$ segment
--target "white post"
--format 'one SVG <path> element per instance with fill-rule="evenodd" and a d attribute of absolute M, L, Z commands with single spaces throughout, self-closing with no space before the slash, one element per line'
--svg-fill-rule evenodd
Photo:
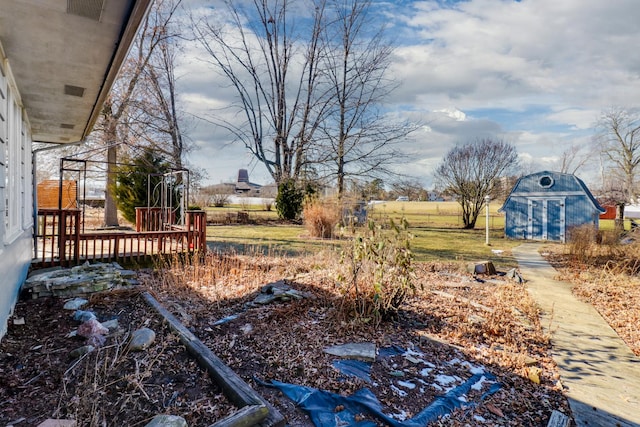
<path fill-rule="evenodd" d="M 485 198 L 486 212 L 486 226 L 485 224 L 486 232 L 486 240 L 485 244 L 488 246 L 490 245 L 489 240 L 489 206 L 490 196 L 486 194 Z"/>

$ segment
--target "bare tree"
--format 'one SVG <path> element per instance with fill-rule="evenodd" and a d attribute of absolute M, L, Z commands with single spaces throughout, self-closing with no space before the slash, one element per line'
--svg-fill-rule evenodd
<path fill-rule="evenodd" d="M 574 174 L 589 162 L 592 153 L 585 150 L 583 145 L 573 144 L 561 154 L 559 161 L 560 171 L 561 173 Z"/>
<path fill-rule="evenodd" d="M 454 147 L 446 154 L 436 170 L 436 180 L 441 188 L 456 197 L 462 208 L 462 217 L 465 230 L 474 228 L 479 214 L 485 203 L 485 197 L 490 195 L 497 183 L 497 179 L 507 172 L 510 168 L 516 165 L 518 159 L 516 150 L 514 146 L 501 140 L 481 139 L 474 142 Z"/>
<path fill-rule="evenodd" d="M 617 206 L 616 221 L 616 228 L 622 229 L 624 222 L 624 206 L 632 202 L 636 190 L 638 167 L 640 163 L 640 112 L 636 110 L 617 108 L 611 108 L 610 110 L 603 112 L 597 125 L 598 131 L 596 138 L 607 164 L 606 168 L 611 176 L 608 182 L 617 182 L 617 188 L 613 188 L 608 192 L 610 197 L 615 200 Z"/>
<path fill-rule="evenodd" d="M 420 181 L 414 178 L 402 178 L 404 179 L 399 179 L 392 183 L 391 188 L 391 193 L 394 198 L 405 196 L 410 200 L 414 201 L 419 200 L 427 199 L 428 193 Z"/>
<path fill-rule="evenodd" d="M 182 169 L 184 165 L 184 156 L 188 150 L 181 126 L 183 119 L 179 106 L 176 87 L 177 81 L 175 70 L 180 41 L 174 30 L 170 22 L 170 26 L 164 31 L 174 35 L 160 40 L 149 62 L 143 71 L 143 81 L 140 86 L 141 92 L 136 105 L 142 113 L 143 126 L 136 127 L 143 133 L 141 137 L 168 159 L 172 167 L 176 169 Z"/>
<path fill-rule="evenodd" d="M 336 0 L 250 0 L 248 9 L 243 9 L 240 3 L 227 0 L 225 14 L 219 12 L 194 23 L 196 37 L 208 53 L 209 61 L 226 80 L 235 93 L 237 101 L 232 107 L 243 119 L 237 122 L 217 116 L 212 121 L 232 132 L 267 169 L 278 184 L 290 178 L 297 180 L 310 173 L 315 177 L 336 179 L 339 195 L 344 192 L 346 176 L 375 178 L 389 171 L 389 164 L 403 155 L 393 146 L 412 130 L 405 122 L 394 121 L 384 115 L 380 106 L 383 99 L 395 86 L 386 76 L 392 49 L 384 40 L 382 30 L 375 30 L 374 20 L 369 16 L 371 0 L 351 0 L 344 3 Z"/>
<path fill-rule="evenodd" d="M 236 95 L 237 102 L 231 106 L 243 120 L 237 122 L 223 118 L 219 114 L 213 118 L 213 122 L 230 131 L 264 165 L 277 183 L 296 178 L 309 160 L 308 147 L 324 110 L 322 106 L 317 104 L 323 96 L 317 93 L 319 86 L 316 82 L 320 75 L 317 70 L 318 56 L 321 50 L 319 33 L 324 11 L 321 5 L 305 8 L 312 11 L 311 23 L 296 23 L 296 17 L 302 17 L 302 4 L 293 0 L 252 0 L 246 10 L 239 2 L 225 1 L 226 10 L 193 22 L 195 36 L 209 55 L 209 62 L 228 82 Z"/>
<path fill-rule="evenodd" d="M 164 0 L 155 2 L 142 25 L 136 41 L 119 77 L 104 104 L 99 122 L 95 130 L 98 134 L 97 138 L 102 141 L 107 150 L 106 159 L 106 180 L 104 226 L 118 226 L 117 206 L 111 190 L 115 185 L 115 170 L 118 160 L 118 147 L 127 143 L 134 146 L 137 141 L 132 131 L 132 126 L 136 121 L 136 112 L 133 111 L 132 106 L 139 83 L 144 77 L 144 73 L 158 45 L 164 40 L 173 36 L 167 32 L 169 22 L 173 19 L 181 0 Z"/>
<path fill-rule="evenodd" d="M 393 120 L 382 113 L 381 106 L 384 99 L 397 86 L 387 75 L 393 49 L 384 37 L 384 28 L 371 16 L 371 0 L 329 0 L 322 35 L 326 52 L 323 56 L 322 70 L 332 93 L 331 101 L 332 107 L 323 122 L 323 130 L 326 137 L 325 163 L 336 180 L 339 198 L 345 191 L 345 177 L 350 176 L 375 178 L 390 173 L 389 166 L 405 157 L 394 146 L 416 128 L 408 123 Z"/>

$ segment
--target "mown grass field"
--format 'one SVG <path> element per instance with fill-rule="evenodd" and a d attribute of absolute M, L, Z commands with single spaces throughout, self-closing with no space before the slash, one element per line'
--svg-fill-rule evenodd
<path fill-rule="evenodd" d="M 499 269 L 515 267 L 516 263 L 510 254 L 510 249 L 522 242 L 504 239 L 504 216 L 497 212 L 501 204 L 496 202 L 490 205 L 489 227 L 490 231 L 490 246 L 485 245 L 486 233 L 486 213 L 484 209 L 478 219 L 475 230 L 463 230 L 459 204 L 452 202 L 384 202 L 369 207 L 368 217 L 380 223 L 387 222 L 390 218 L 397 222 L 404 217 L 408 222 L 413 235 L 412 246 L 417 261 L 469 261 L 489 259 L 493 261 Z M 310 238 L 304 225 L 285 225 L 268 222 L 277 219 L 276 211 L 266 211 L 261 207 L 255 206 L 247 210 L 250 221 L 258 224 L 211 225 L 207 229 L 207 239 L 212 249 L 221 251 L 232 250 L 242 253 L 256 253 L 286 255 L 312 253 L 322 250 L 340 250 L 342 246 L 349 243 L 349 239 L 318 239 Z M 213 218 L 234 218 L 238 210 L 246 207 L 229 206 L 224 208 L 208 208 L 208 217 Z"/>

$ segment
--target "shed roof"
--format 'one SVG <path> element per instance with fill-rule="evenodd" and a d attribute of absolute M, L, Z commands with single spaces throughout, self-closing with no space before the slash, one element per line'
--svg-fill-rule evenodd
<path fill-rule="evenodd" d="M 592 204 L 594 208 L 602 213 L 607 211 L 599 204 L 586 185 L 581 179 L 574 175 L 565 173 L 549 171 L 541 171 L 519 178 L 499 211 L 504 211 L 513 197 L 520 196 L 540 196 L 565 195 L 577 195 L 584 194 Z M 535 180 L 537 181 L 544 176 L 548 176 L 552 178 L 556 181 L 561 181 L 568 184 L 562 188 L 555 187 L 551 187 L 547 189 L 541 189 L 536 192 L 530 191 L 524 188 L 524 184 Z"/>

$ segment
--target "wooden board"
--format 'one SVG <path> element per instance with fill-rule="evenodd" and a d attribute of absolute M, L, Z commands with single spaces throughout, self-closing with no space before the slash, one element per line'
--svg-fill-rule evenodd
<path fill-rule="evenodd" d="M 58 209 L 60 192 L 59 193 L 60 184 L 60 180 L 46 180 L 37 184 L 37 203 L 38 209 Z M 74 209 L 78 208 L 77 203 L 77 181 L 65 180 L 62 183 L 62 206 L 59 208 L 66 209 Z"/>

